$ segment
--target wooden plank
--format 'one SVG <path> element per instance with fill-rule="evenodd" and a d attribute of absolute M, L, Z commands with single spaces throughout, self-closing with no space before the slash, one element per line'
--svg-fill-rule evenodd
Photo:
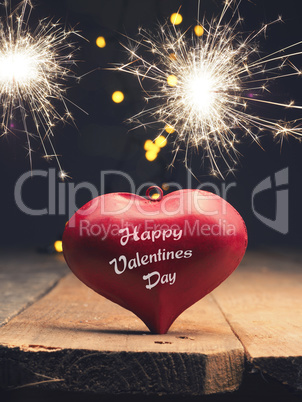
<path fill-rule="evenodd" d="M 245 349 L 248 360 L 263 373 L 267 373 L 271 377 L 297 390 L 302 391 L 302 264 L 292 261 L 278 252 L 274 257 L 273 253 L 253 253 L 246 256 L 239 269 L 225 282 L 213 292 L 213 296 Z"/>
<path fill-rule="evenodd" d="M 40 254 L 32 252 L 18 251 L 4 252 L 3 250 L 0 254 L 0 326 L 6 323 L 14 316 L 42 296 L 55 285 L 62 276 L 66 275 L 68 271 L 61 255 L 54 255 Z"/>
<path fill-rule="evenodd" d="M 211 296 L 207 296 L 184 313 L 173 325 L 167 335 L 151 335 L 143 323 L 131 313 L 101 297 L 81 283 L 72 275 L 68 275 L 48 294 L 12 320 L 0 330 L 0 383 L 3 388 L 32 386 L 67 391 L 90 392 L 104 394 L 139 394 L 152 395 L 156 394 L 191 395 L 210 394 L 235 390 L 240 386 L 244 365 L 244 352 L 240 343 L 233 333 Z"/>

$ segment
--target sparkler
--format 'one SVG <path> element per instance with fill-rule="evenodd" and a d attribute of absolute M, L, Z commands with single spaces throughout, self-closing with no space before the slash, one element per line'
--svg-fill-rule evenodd
<path fill-rule="evenodd" d="M 291 76 L 298 76 L 302 73 L 289 58 L 302 54 L 298 47 L 302 42 L 292 44 L 271 54 L 261 57 L 256 41 L 260 36 L 265 34 L 269 25 L 282 21 L 281 17 L 269 24 L 265 24 L 257 31 L 247 34 L 239 32 L 242 21 L 238 11 L 240 0 L 226 0 L 220 17 L 209 21 L 203 20 L 199 30 L 204 36 L 187 39 L 188 33 L 183 33 L 176 27 L 167 23 L 159 28 L 157 37 L 141 28 L 138 40 L 129 40 L 131 45 L 124 45 L 129 55 L 129 63 L 116 66 L 118 70 L 136 75 L 143 89 L 148 107 L 128 120 L 135 123 L 137 127 L 147 127 L 160 124 L 162 128 L 159 134 L 167 133 L 174 136 L 175 157 L 184 142 L 185 146 L 185 163 L 188 168 L 187 156 L 189 149 L 193 147 L 201 148 L 205 157 L 209 159 L 212 174 L 222 176 L 219 160 L 223 162 L 228 171 L 233 171 L 238 161 L 237 145 L 244 135 L 259 143 L 259 134 L 264 131 L 268 131 L 281 140 L 291 135 L 301 140 L 302 130 L 299 119 L 287 122 L 255 115 L 252 106 L 260 103 L 283 109 L 302 109 L 292 101 L 284 103 L 268 99 L 269 87 L 272 81 Z M 145 90 L 143 83 L 147 79 L 153 84 L 151 90 Z M 231 13 L 231 17 L 225 22 L 227 13 Z"/>
<path fill-rule="evenodd" d="M 1 130 L 3 136 L 16 131 L 14 122 L 19 118 L 23 128 L 19 131 L 25 132 L 27 139 L 29 160 L 32 166 L 32 139 L 37 138 L 41 141 L 45 159 L 55 158 L 60 171 L 60 176 L 63 180 L 67 175 L 62 169 L 58 156 L 55 151 L 52 139 L 53 135 L 53 128 L 58 121 L 74 120 L 67 106 L 67 100 L 65 96 L 65 85 L 68 78 L 73 77 L 70 67 L 75 63 L 73 59 L 74 53 L 74 45 L 68 38 L 78 32 L 63 29 L 61 25 L 50 20 L 40 20 L 35 29 L 31 30 L 29 24 L 32 8 L 31 0 L 22 0 L 15 10 L 11 12 L 11 4 L 8 0 L 3 3 L 6 16 L 0 20 L 0 105 L 2 109 Z M 62 109 L 61 114 L 58 109 Z"/>

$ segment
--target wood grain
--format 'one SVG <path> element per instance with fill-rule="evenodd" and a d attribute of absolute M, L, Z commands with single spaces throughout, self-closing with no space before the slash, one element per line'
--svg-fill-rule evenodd
<path fill-rule="evenodd" d="M 271 253 L 250 253 L 246 257 L 238 270 L 225 282 L 213 292 L 213 296 L 245 349 L 247 358 L 252 364 L 262 372 L 285 384 L 289 385 L 296 390 L 302 391 L 302 264 L 298 263 L 279 253 L 275 255 Z"/>
<path fill-rule="evenodd" d="M 252 367 L 267 378 L 271 378 L 288 385 L 296 391 L 302 391 L 302 267 L 299 253 L 289 254 L 271 251 L 264 253 L 248 253 L 240 266 L 233 275 L 210 295 L 203 299 L 180 316 L 166 335 L 151 335 L 142 322 L 131 313 L 108 301 L 87 288 L 72 275 L 65 277 L 54 287 L 62 275 L 66 273 L 62 261 L 55 262 L 51 256 L 17 255 L 12 258 L 0 256 L 0 294 L 2 322 L 9 319 L 30 304 L 25 310 L 0 328 L 0 388 L 28 388 L 114 395 L 127 394 L 162 395 L 191 395 L 212 394 L 236 390 L 240 386 L 243 372 L 247 376 L 246 368 Z M 244 352 L 249 364 L 244 368 Z"/>
<path fill-rule="evenodd" d="M 233 391 L 239 387 L 244 367 L 244 352 L 240 343 L 233 333 L 211 296 L 208 296 L 185 312 L 173 325 L 167 335 L 152 335 L 136 316 L 96 294 L 81 283 L 72 275 L 67 275 L 51 292 L 13 319 L 5 326 L 0 329 L 0 381 L 2 387 L 41 386 L 55 389 L 108 394 L 146 394 L 198 395 Z"/>
<path fill-rule="evenodd" d="M 66 275 L 68 271 L 64 262 L 62 256 L 56 255 L 39 254 L 31 252 L 21 251 L 8 252 L 6 251 L 0 251 L 0 326 L 7 322 L 25 308 L 42 296 L 57 283 L 62 276 Z"/>

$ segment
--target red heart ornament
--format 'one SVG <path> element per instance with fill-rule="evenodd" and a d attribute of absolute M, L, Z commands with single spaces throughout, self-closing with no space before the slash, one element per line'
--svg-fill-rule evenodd
<path fill-rule="evenodd" d="M 247 231 L 243 220 L 237 211 L 221 197 L 205 191 L 195 190 L 180 190 L 154 200 L 149 197 L 145 198 L 129 193 L 114 193 L 97 197 L 78 210 L 66 226 L 63 237 L 64 256 L 69 267 L 80 280 L 96 292 L 136 314 L 148 327 L 152 332 L 161 334 L 166 333 L 173 322 L 182 312 L 209 293 L 228 277 L 238 266 L 245 252 L 247 244 Z"/>

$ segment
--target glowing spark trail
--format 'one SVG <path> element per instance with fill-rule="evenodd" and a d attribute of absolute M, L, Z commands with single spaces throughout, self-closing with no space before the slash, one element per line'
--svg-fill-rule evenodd
<path fill-rule="evenodd" d="M 65 92 L 65 86 L 66 80 L 73 76 L 70 69 L 73 63 L 74 46 L 68 40 L 71 35 L 77 32 L 63 29 L 60 24 L 47 20 L 39 21 L 37 27 L 32 31 L 29 26 L 29 20 L 32 9 L 31 0 L 23 0 L 14 11 L 10 11 L 10 2 L 4 1 L 4 7 L 6 16 L 0 20 L 0 107 L 2 111 L 2 119 L 0 120 L 2 135 L 16 132 L 15 123 L 19 119 L 22 124 L 21 131 L 26 132 L 30 164 L 32 164 L 32 151 L 31 143 L 33 138 L 38 138 L 43 146 L 45 158 L 50 159 L 54 157 L 58 164 L 60 171 L 60 176 L 63 180 L 66 174 L 62 169 L 52 141 L 53 133 L 53 128 L 57 121 L 65 121 L 72 118 L 66 103 Z M 61 114 L 57 108 L 62 108 Z"/>
<path fill-rule="evenodd" d="M 167 23 L 160 27 L 157 36 L 141 29 L 138 40 L 130 40 L 130 45 L 125 47 L 129 55 L 129 63 L 122 65 L 118 65 L 116 69 L 136 75 L 146 95 L 145 100 L 150 105 L 128 121 L 135 123 L 137 127 L 161 124 L 162 130 L 158 135 L 163 135 L 165 127 L 172 127 L 175 132 L 175 156 L 184 142 L 186 150 L 185 164 L 190 147 L 201 147 L 205 157 L 209 159 L 212 173 L 222 175 L 219 162 L 222 160 L 228 171 L 234 170 L 238 157 L 237 145 L 242 137 L 246 135 L 256 142 L 261 131 L 269 131 L 280 140 L 291 135 L 301 140 L 302 130 L 299 120 L 285 122 L 255 115 L 251 106 L 262 103 L 283 109 L 302 109 L 293 102 L 280 102 L 272 100 L 268 88 L 272 81 L 291 76 L 299 76 L 302 72 L 288 59 L 301 54 L 301 41 L 264 57 L 260 57 L 256 41 L 258 37 L 265 34 L 269 25 L 280 22 L 282 18 L 262 26 L 260 30 L 247 34 L 240 32 L 241 18 L 238 11 L 240 0 L 227 0 L 219 18 L 198 23 L 203 28 L 198 30 L 201 36 L 188 39 L 188 32 L 183 33 L 177 28 Z M 144 81 L 148 79 L 152 85 L 150 90 L 145 89 Z M 231 13 L 231 17 L 225 22 L 227 13 Z"/>

